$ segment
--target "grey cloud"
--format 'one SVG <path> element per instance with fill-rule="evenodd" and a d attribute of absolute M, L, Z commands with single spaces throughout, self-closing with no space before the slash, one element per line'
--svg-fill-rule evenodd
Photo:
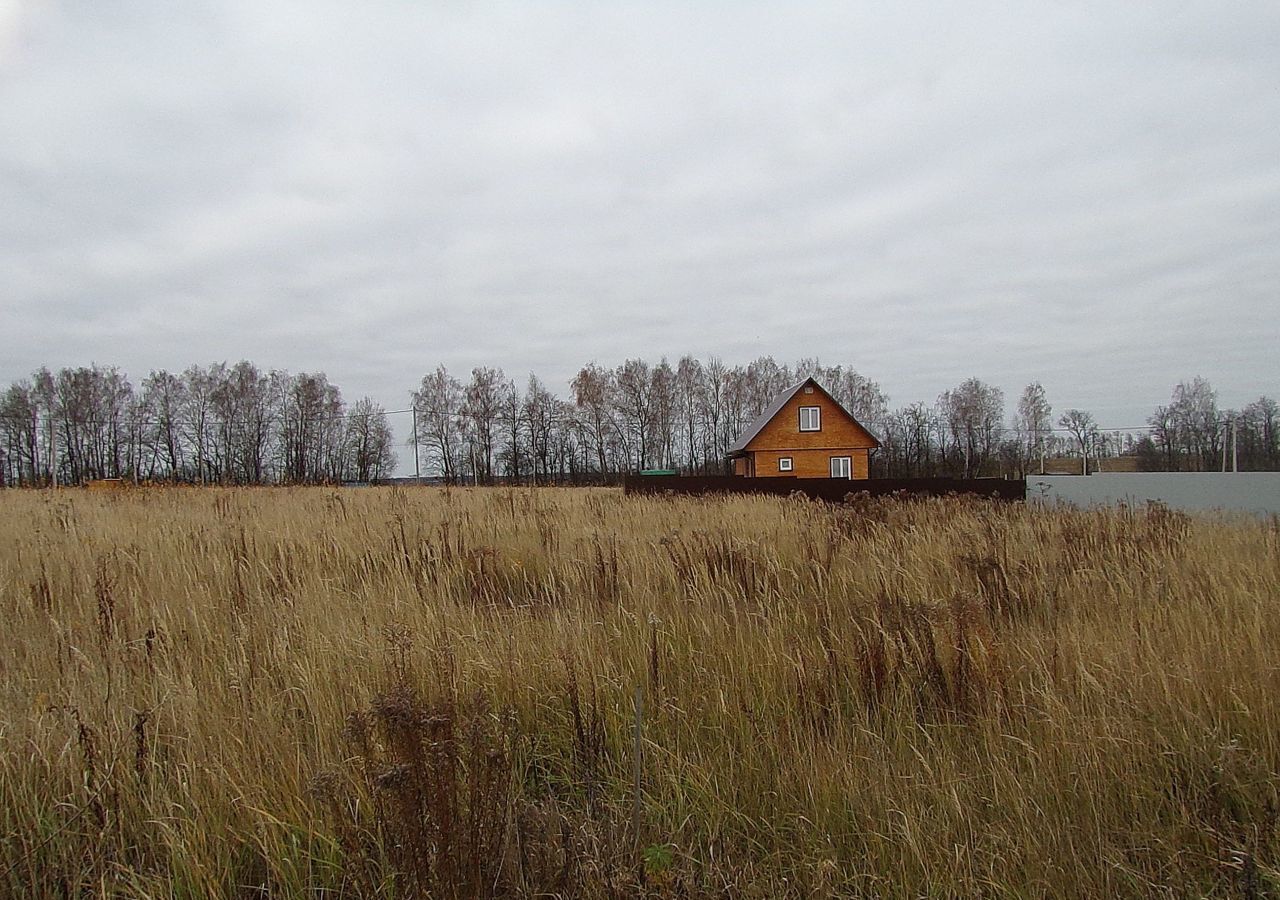
<path fill-rule="evenodd" d="M 520 378 L 533 369 L 558 391 L 582 362 L 692 352 L 741 361 L 760 354 L 845 361 L 883 383 L 895 403 L 926 400 L 974 373 L 1014 393 L 1029 379 L 1043 380 L 1055 405 L 1093 407 L 1105 424 L 1134 424 L 1183 377 L 1210 376 L 1230 406 L 1277 389 L 1274 312 L 1280 263 L 1280 100 L 1279 13 L 1272 4 L 1185 4 L 1174 10 L 1111 4 L 831 6 L 797 8 L 762 4 L 535 6 L 224 2 L 210 6 L 47 4 L 0 17 L 0 300 L 7 326 L 0 335 L 0 379 L 20 378 L 35 366 L 113 361 L 140 378 L 149 368 L 248 357 L 265 366 L 325 370 L 352 398 L 367 392 L 393 409 L 437 361 L 459 371 L 491 363 Z"/>

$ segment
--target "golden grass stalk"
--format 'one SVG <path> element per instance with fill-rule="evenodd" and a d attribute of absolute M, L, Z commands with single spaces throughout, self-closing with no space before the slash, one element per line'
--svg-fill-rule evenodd
<path fill-rule="evenodd" d="M 0 894 L 175 896 L 253 895 L 610 896 L 1030 896 L 1266 895 L 1277 890 L 1280 744 L 1280 528 L 1273 522 L 1185 517 L 1165 510 L 1046 510 L 973 501 L 874 501 L 843 507 L 769 498 L 631 499 L 609 490 L 167 489 L 125 495 L 0 491 L 0 583 L 5 631 L 0 677 Z M 635 689 L 645 692 L 639 836 L 632 834 Z"/>

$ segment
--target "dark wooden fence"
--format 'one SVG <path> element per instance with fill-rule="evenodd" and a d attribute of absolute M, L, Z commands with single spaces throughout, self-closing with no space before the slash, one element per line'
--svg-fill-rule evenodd
<path fill-rule="evenodd" d="M 766 477 L 749 478 L 736 476 L 652 476 L 630 475 L 624 479 L 625 494 L 648 495 L 760 494 L 787 496 L 798 491 L 813 499 L 839 503 L 851 494 L 918 496 L 973 495 L 1007 501 L 1023 501 L 1026 495 L 1026 480 L 925 478 L 849 480 L 845 479 Z"/>

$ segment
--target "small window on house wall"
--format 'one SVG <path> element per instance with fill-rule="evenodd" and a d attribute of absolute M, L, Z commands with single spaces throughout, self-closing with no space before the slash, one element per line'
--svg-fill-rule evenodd
<path fill-rule="evenodd" d="M 793 471 L 793 459 L 789 457 L 781 457 L 778 461 L 778 465 L 779 471 L 785 472 L 789 472 Z"/>
<path fill-rule="evenodd" d="M 802 432 L 813 432 L 820 431 L 821 427 L 821 408 L 816 406 L 799 407 L 799 430 Z"/>

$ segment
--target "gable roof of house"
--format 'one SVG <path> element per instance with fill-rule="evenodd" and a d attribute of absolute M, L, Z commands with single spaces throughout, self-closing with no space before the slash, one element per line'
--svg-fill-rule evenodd
<path fill-rule="evenodd" d="M 819 390 L 842 412 L 869 436 L 877 448 L 881 446 L 880 441 L 864 426 L 822 385 L 814 377 L 806 377 L 779 392 L 761 414 L 743 432 L 738 439 L 729 449 L 730 455 L 743 452 L 750 443 L 804 386 L 811 384 Z"/>

